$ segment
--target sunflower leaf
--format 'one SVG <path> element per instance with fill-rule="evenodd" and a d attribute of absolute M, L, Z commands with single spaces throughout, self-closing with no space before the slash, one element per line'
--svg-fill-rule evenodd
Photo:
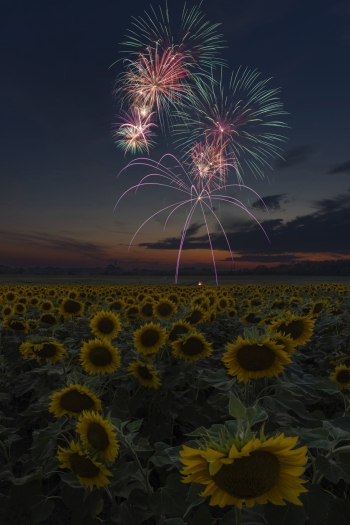
<path fill-rule="evenodd" d="M 247 411 L 246 409 L 239 399 L 236 397 L 230 392 L 229 409 L 229 414 L 236 419 L 241 419 L 245 416 Z"/>

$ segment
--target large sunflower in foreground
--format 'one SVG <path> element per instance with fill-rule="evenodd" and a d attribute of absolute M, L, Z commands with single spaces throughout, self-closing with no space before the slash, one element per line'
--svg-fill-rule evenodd
<path fill-rule="evenodd" d="M 221 359 L 228 369 L 228 373 L 233 376 L 237 376 L 237 380 L 247 383 L 249 379 L 254 379 L 277 376 L 284 371 L 284 366 L 292 362 L 287 353 L 283 350 L 283 346 L 278 344 L 269 337 L 257 339 L 245 339 L 238 335 L 236 344 L 230 343 L 225 346 L 228 350 Z"/>
<path fill-rule="evenodd" d="M 96 338 L 93 340 L 85 341 L 81 349 L 80 359 L 82 368 L 91 375 L 97 374 L 112 373 L 121 365 L 121 359 L 117 348 L 113 346 L 108 339 L 101 340 Z"/>
<path fill-rule="evenodd" d="M 102 410 L 101 400 L 97 398 L 93 392 L 83 385 L 77 384 L 71 384 L 71 385 L 59 391 L 54 393 L 50 396 L 51 402 L 49 405 L 49 412 L 53 413 L 55 417 L 59 418 L 66 414 L 71 418 L 80 414 L 85 410 L 97 412 Z"/>
<path fill-rule="evenodd" d="M 202 497 L 212 496 L 208 505 L 212 506 L 217 505 L 222 508 L 228 505 L 234 505 L 241 509 L 243 504 L 251 508 L 255 503 L 266 504 L 270 501 L 273 505 L 285 505 L 287 501 L 299 506 L 303 505 L 297 497 L 303 492 L 308 492 L 303 485 L 306 481 L 298 477 L 305 471 L 304 466 L 307 462 L 307 447 L 301 447 L 292 451 L 299 437 L 284 437 L 283 433 L 278 436 L 267 439 L 252 438 L 242 448 L 233 444 L 229 447 L 219 447 L 211 448 L 207 446 L 199 449 L 194 449 L 183 445 L 183 450 L 179 452 L 184 468 L 180 473 L 186 476 L 181 482 L 186 483 L 197 483 L 206 485 L 205 491 L 198 494 Z"/>
<path fill-rule="evenodd" d="M 187 361 L 193 362 L 198 360 L 203 357 L 209 357 L 212 353 L 211 343 L 207 342 L 202 334 L 195 331 L 192 331 L 189 335 L 185 336 L 181 339 L 176 340 L 170 343 L 173 349 L 174 355 L 183 359 Z"/>
<path fill-rule="evenodd" d="M 334 371 L 332 375 L 330 377 L 331 380 L 339 382 L 338 383 L 339 390 L 340 389 L 347 389 L 350 384 L 350 367 L 345 364 L 340 364 L 342 365 L 337 366 Z"/>
<path fill-rule="evenodd" d="M 134 377 L 145 387 L 157 389 L 160 386 L 161 382 L 157 376 L 159 372 L 150 365 L 146 364 L 139 360 L 130 363 L 128 367 L 128 373 Z"/>
<path fill-rule="evenodd" d="M 110 482 L 106 476 L 112 476 L 111 472 L 101 463 L 96 461 L 89 456 L 89 454 L 81 449 L 80 445 L 72 440 L 69 449 L 58 446 L 58 452 L 56 457 L 61 461 L 60 468 L 68 468 L 74 472 L 82 485 L 89 487 L 92 492 L 94 485 L 98 488 L 108 485 Z"/>
<path fill-rule="evenodd" d="M 180 320 L 180 321 L 175 322 L 171 325 L 168 337 L 168 341 L 172 342 L 176 340 L 183 335 L 187 334 L 191 329 L 191 325 L 190 324 L 185 322 L 185 321 Z"/>
<path fill-rule="evenodd" d="M 167 338 L 166 329 L 161 327 L 158 323 L 156 324 L 151 322 L 145 324 L 135 331 L 133 340 L 135 348 L 142 354 L 147 355 L 156 353 L 165 343 Z"/>
<path fill-rule="evenodd" d="M 288 316 L 288 317 L 276 320 L 271 322 L 269 329 L 273 332 L 280 332 L 285 335 L 290 335 L 296 345 L 302 346 L 311 340 L 312 335 L 314 330 L 315 320 L 307 317 L 297 316 L 292 314 Z"/>
<path fill-rule="evenodd" d="M 117 335 L 121 329 L 121 324 L 119 315 L 110 311 L 106 311 L 102 310 L 97 313 L 90 318 L 90 323 L 91 332 L 97 337 L 101 339 L 114 339 Z"/>
<path fill-rule="evenodd" d="M 79 416 L 75 431 L 80 434 L 80 439 L 85 446 L 98 453 L 103 460 L 107 462 L 113 462 L 117 457 L 119 449 L 119 445 L 116 439 L 116 433 L 113 427 L 108 420 L 104 420 L 100 414 L 92 412 L 85 411 Z"/>

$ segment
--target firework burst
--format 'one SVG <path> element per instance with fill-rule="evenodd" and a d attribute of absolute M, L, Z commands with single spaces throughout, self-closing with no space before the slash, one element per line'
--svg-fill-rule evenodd
<path fill-rule="evenodd" d="M 236 73 L 232 72 L 228 88 L 224 87 L 222 79 L 218 83 L 211 74 L 209 80 L 202 77 L 196 77 L 191 104 L 186 103 L 178 114 L 180 122 L 174 125 L 174 131 L 182 136 L 177 142 L 181 144 L 186 157 L 189 145 L 195 141 L 206 140 L 221 147 L 225 156 L 235 159 L 236 171 L 239 182 L 243 182 L 241 159 L 255 175 L 264 176 L 259 164 L 271 166 L 267 161 L 268 157 L 282 156 L 277 151 L 282 149 L 276 145 L 274 141 L 283 141 L 287 138 L 267 131 L 276 127 L 289 127 L 284 123 L 273 118 L 278 115 L 287 114 L 277 96 L 278 89 L 266 89 L 266 83 L 271 79 L 256 81 L 260 73 L 246 69 L 241 75 L 239 67 Z"/>
<path fill-rule="evenodd" d="M 152 138 L 154 135 L 151 128 L 157 125 L 152 120 L 153 114 L 145 107 L 132 107 L 129 112 L 121 110 L 123 114 L 116 117 L 122 120 L 113 125 L 117 128 L 112 132 L 112 136 L 116 139 L 115 144 L 126 153 L 130 150 L 133 153 L 139 152 L 143 154 L 146 150 L 149 154 L 149 148 L 154 145 Z"/>

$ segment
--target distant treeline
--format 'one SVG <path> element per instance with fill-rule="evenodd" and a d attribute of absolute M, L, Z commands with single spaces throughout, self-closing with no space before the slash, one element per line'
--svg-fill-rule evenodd
<path fill-rule="evenodd" d="M 325 261 L 296 261 L 289 264 L 282 264 L 271 267 L 263 265 L 259 265 L 253 268 L 222 270 L 217 271 L 218 275 L 299 275 L 322 276 L 350 276 L 350 260 L 327 260 Z M 29 268 L 16 267 L 12 268 L 0 264 L 0 274 L 20 274 L 43 275 L 129 275 L 174 276 L 175 269 L 154 270 L 148 269 L 125 269 L 111 264 L 106 267 L 82 268 L 39 267 Z M 213 268 L 206 268 L 184 267 L 179 269 L 179 275 L 203 275 L 211 276 L 215 274 Z"/>

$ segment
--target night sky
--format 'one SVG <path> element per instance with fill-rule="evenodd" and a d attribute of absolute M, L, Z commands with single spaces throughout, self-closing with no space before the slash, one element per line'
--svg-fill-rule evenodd
<path fill-rule="evenodd" d="M 164 231 L 165 211 L 148 222 L 135 239 L 128 253 L 128 244 L 140 224 L 162 207 L 178 200 L 172 189 L 147 187 L 129 193 L 113 213 L 118 197 L 129 187 L 137 183 L 145 172 L 134 168 L 116 175 L 134 156 L 124 154 L 114 145 L 110 130 L 120 107 L 112 92 L 116 77 L 123 69 L 122 62 L 110 67 L 120 56 L 122 42 L 134 16 L 142 15 L 150 2 L 138 0 L 123 3 L 117 0 L 31 1 L 4 0 L 0 12 L 1 71 L 0 94 L 1 117 L 0 192 L 0 264 L 12 266 L 103 266 L 115 262 L 125 268 L 175 268 L 187 206 L 172 214 Z M 269 88 L 280 88 L 279 97 L 288 113 L 282 118 L 291 128 L 278 131 L 289 139 L 282 144 L 284 161 L 277 158 L 264 170 L 265 180 L 257 179 L 246 169 L 243 181 L 262 197 L 269 209 L 268 214 L 253 194 L 245 189 L 230 193 L 243 202 L 267 231 L 271 245 L 255 221 L 237 207 L 226 203 L 216 208 L 231 245 L 236 268 L 284 263 L 296 260 L 350 259 L 350 105 L 350 5 L 349 1 L 271 0 L 203 0 L 202 11 L 210 22 L 223 24 L 219 27 L 228 47 L 220 53 L 228 62 L 228 72 L 240 67 L 259 70 L 262 79 L 271 78 Z M 193 216 L 180 261 L 181 266 L 210 266 L 212 259 L 203 217 L 200 210 Z M 217 267 L 229 269 L 231 260 L 225 239 L 215 220 L 208 217 Z M 157 144 L 149 153 L 156 162 L 166 152 L 178 154 L 169 136 L 158 136 Z M 170 16 L 177 20 L 184 2 L 169 0 Z M 166 2 L 157 0 L 152 5 L 157 8 Z"/>

